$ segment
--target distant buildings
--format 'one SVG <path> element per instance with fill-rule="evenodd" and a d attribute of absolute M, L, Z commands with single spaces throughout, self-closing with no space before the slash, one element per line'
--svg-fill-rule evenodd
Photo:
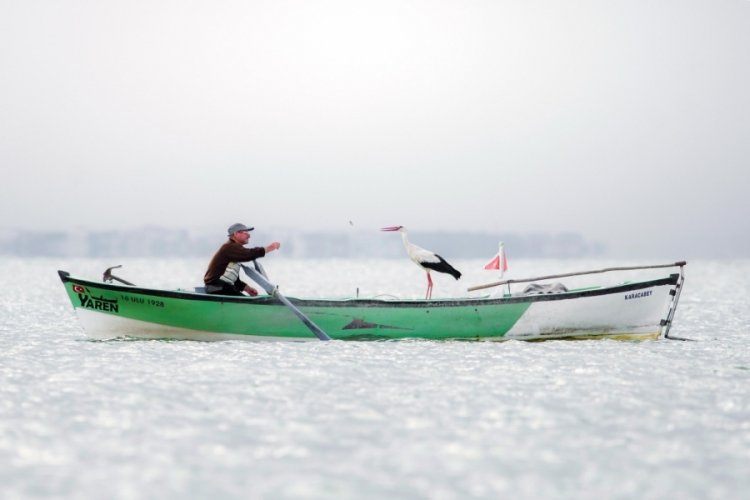
<path fill-rule="evenodd" d="M 215 231 L 205 232 L 149 226 L 136 229 L 99 231 L 78 230 L 69 232 L 50 230 L 0 230 L 0 255 L 37 257 L 210 257 L 224 239 L 224 235 Z M 414 243 L 437 251 L 447 258 L 491 258 L 497 250 L 499 241 L 503 241 L 508 252 L 515 257 L 530 258 L 538 257 L 561 258 L 597 257 L 606 255 L 602 244 L 585 240 L 581 235 L 574 233 L 491 234 L 487 233 L 455 231 L 425 232 L 411 231 L 410 238 Z M 297 258 L 402 258 L 404 252 L 400 239 L 385 236 L 379 232 L 351 231 L 344 232 L 324 231 L 309 232 L 286 230 L 254 231 L 250 246 L 262 245 L 274 240 L 282 241 L 285 256 Z"/>

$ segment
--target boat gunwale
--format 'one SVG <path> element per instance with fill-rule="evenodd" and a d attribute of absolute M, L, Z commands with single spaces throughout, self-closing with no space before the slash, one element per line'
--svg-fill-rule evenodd
<path fill-rule="evenodd" d="M 678 284 L 679 274 L 675 273 L 663 278 L 603 287 L 558 293 L 490 298 L 486 297 L 478 298 L 412 299 L 403 299 L 395 300 L 389 299 L 359 298 L 325 299 L 287 297 L 293 304 L 302 307 L 396 307 L 431 308 L 465 306 L 482 306 L 563 300 L 614 294 L 654 287 L 674 285 Z M 178 290 L 166 290 L 99 282 L 71 276 L 67 271 L 57 270 L 63 283 L 68 282 L 100 288 L 111 291 L 150 295 L 150 296 L 202 301 L 254 305 L 283 305 L 273 296 L 245 297 L 206 294 L 198 292 Z"/>

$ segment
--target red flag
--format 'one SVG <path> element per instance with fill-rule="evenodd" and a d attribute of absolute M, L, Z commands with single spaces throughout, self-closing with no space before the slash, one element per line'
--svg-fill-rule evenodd
<path fill-rule="evenodd" d="M 500 268 L 500 258 L 499 254 L 498 254 L 489 262 L 484 266 L 484 269 L 489 270 L 499 270 Z"/>
<path fill-rule="evenodd" d="M 489 270 L 501 270 L 501 276 L 504 272 L 508 270 L 508 266 L 503 243 L 500 243 L 498 254 L 489 262 L 484 266 L 484 269 Z"/>

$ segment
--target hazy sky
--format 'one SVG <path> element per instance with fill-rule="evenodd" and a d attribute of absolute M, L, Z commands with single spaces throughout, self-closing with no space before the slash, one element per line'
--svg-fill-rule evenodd
<path fill-rule="evenodd" d="M 750 257 L 750 3 L 746 0 L 541 0 L 211 1 L 0 0 L 0 160 L 4 172 L 0 195 L 1 228 L 99 228 L 149 225 L 224 228 L 235 220 L 258 226 L 329 230 L 401 224 L 413 230 L 464 229 L 489 232 L 574 231 L 608 244 L 612 253 L 683 258 L 701 254 Z"/>

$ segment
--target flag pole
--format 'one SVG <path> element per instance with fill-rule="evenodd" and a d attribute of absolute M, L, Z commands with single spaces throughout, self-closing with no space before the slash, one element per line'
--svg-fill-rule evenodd
<path fill-rule="evenodd" d="M 504 250 L 504 245 L 502 241 L 500 241 L 499 244 L 498 254 L 499 258 L 499 270 L 500 272 L 499 279 L 503 278 L 506 266 L 506 260 Z"/>

